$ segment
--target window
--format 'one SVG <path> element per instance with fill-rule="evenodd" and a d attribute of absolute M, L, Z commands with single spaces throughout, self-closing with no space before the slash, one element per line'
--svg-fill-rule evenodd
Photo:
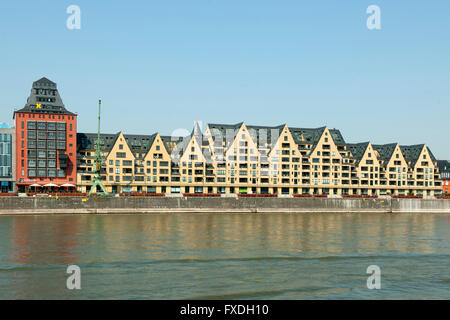
<path fill-rule="evenodd" d="M 28 121 L 27 124 L 28 131 L 29 130 L 35 130 L 36 128 L 36 122 L 32 121 Z M 23 130 L 23 125 L 22 128 Z"/>
<path fill-rule="evenodd" d="M 54 122 L 48 122 L 47 125 L 47 129 L 50 131 L 55 131 L 56 129 L 56 123 Z"/>
<path fill-rule="evenodd" d="M 57 134 L 57 139 L 60 140 L 66 140 L 66 135 L 64 131 L 58 131 Z"/>
<path fill-rule="evenodd" d="M 116 155 L 117 158 L 125 158 L 126 157 L 126 153 L 122 152 L 117 152 Z"/>

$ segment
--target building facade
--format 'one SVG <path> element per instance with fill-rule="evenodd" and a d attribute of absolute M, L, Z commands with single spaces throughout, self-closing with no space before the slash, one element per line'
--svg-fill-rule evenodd
<path fill-rule="evenodd" d="M 442 186 L 444 195 L 445 194 L 450 195 L 450 162 L 446 160 L 439 160 L 438 162 L 438 166 L 440 173 L 442 181 Z"/>
<path fill-rule="evenodd" d="M 62 101 L 55 83 L 45 78 L 43 78 L 33 83 L 30 95 L 25 105 L 22 109 L 14 111 L 14 117 L 16 128 L 15 138 L 16 150 L 16 184 L 19 192 L 25 192 L 30 185 L 38 186 L 53 185 L 58 187 L 76 185 L 76 149 L 77 115 L 67 110 Z"/>
<path fill-rule="evenodd" d="M 9 128 L 6 126 L 1 126 L 0 129 L 0 193 L 7 193 L 15 191 L 15 140 L 15 128 Z"/>
<path fill-rule="evenodd" d="M 131 192 L 166 193 L 244 194 L 365 195 L 414 195 L 433 196 L 441 193 L 442 187 L 436 159 L 426 145 L 403 146 L 396 143 L 384 145 L 373 145 L 369 142 L 354 144 L 346 143 L 339 130 L 326 128 L 296 128 L 283 125 L 273 127 L 253 126 L 239 123 L 234 125 L 218 124 L 208 124 L 204 134 L 197 124 L 187 137 L 175 137 L 161 136 L 157 133 L 152 135 L 101 134 L 101 145 L 103 164 L 102 178 L 108 192 L 115 193 Z M 79 133 L 77 137 L 78 163 L 78 189 L 82 192 L 88 192 L 94 175 L 92 169 L 95 152 L 96 134 Z"/>

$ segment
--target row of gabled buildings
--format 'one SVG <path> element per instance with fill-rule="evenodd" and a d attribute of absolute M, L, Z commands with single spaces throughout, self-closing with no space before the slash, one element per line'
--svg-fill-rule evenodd
<path fill-rule="evenodd" d="M 339 130 L 326 128 L 296 128 L 283 125 L 272 127 L 253 126 L 240 123 L 234 125 L 208 124 L 204 133 L 196 126 L 188 137 L 161 136 L 157 133 L 149 136 L 129 135 L 118 133 L 114 135 L 101 135 L 101 146 L 104 159 L 102 177 L 107 190 L 114 193 L 133 192 L 168 193 L 206 193 L 311 194 L 344 195 L 418 195 L 431 196 L 442 193 L 442 183 L 436 159 L 427 145 L 404 146 L 399 144 L 373 145 L 369 142 L 356 144 L 346 143 Z M 96 134 L 78 133 L 78 185 L 81 191 L 88 191 L 93 177 L 92 166 L 95 153 Z"/>
<path fill-rule="evenodd" d="M 290 127 L 285 124 L 273 127 L 248 125 L 244 123 L 232 124 L 207 124 L 205 132 L 196 124 L 190 135 L 184 137 L 162 136 L 158 133 L 150 135 L 102 134 L 100 146 L 103 159 L 101 177 L 108 192 L 115 193 L 137 192 L 142 193 L 255 194 L 396 195 L 415 195 L 432 196 L 442 193 L 443 186 L 438 162 L 428 147 L 424 144 L 408 146 L 396 144 L 374 145 L 369 142 L 355 144 L 346 142 L 339 130 L 326 128 L 304 128 Z M 77 132 L 77 115 L 67 110 L 63 104 L 55 83 L 45 78 L 33 83 L 31 93 L 24 108 L 14 111 L 15 131 L 13 144 L 15 151 L 15 189 L 21 192 L 34 188 L 64 188 L 85 192 L 89 192 L 94 176 L 93 167 L 97 134 Z"/>

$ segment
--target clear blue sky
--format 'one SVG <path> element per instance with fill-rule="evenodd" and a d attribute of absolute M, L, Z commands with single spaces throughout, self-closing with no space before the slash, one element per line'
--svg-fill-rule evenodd
<path fill-rule="evenodd" d="M 0 121 L 12 122 L 12 110 L 24 106 L 33 81 L 45 76 L 57 83 L 66 107 L 79 114 L 79 132 L 96 132 L 97 98 L 103 98 L 103 131 L 150 134 L 156 132 L 167 134 L 178 128 L 192 129 L 193 121 L 233 123 L 244 121 L 250 124 L 275 125 L 286 123 L 291 126 L 314 127 L 325 125 L 340 129 L 348 142 L 400 143 L 404 144 L 427 143 L 438 158 L 450 159 L 449 137 L 450 103 L 450 0 L 424 1 L 347 1 L 326 0 L 311 1 L 237 0 L 101 1 L 72 0 L 68 1 L 15 1 L 3 1 L 0 11 L 1 114 Z M 366 26 L 366 8 L 373 3 L 381 8 L 381 31 L 369 31 Z M 68 30 L 66 9 L 71 3 L 81 7 L 81 30 Z"/>

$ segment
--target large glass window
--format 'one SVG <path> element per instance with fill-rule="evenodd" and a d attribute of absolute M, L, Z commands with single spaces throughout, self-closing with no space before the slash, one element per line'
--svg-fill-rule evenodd
<path fill-rule="evenodd" d="M 46 141 L 44 140 L 38 140 L 37 145 L 37 147 L 41 149 L 45 149 L 46 147 Z"/>
<path fill-rule="evenodd" d="M 56 123 L 54 122 L 48 122 L 47 125 L 47 129 L 52 131 L 56 130 Z"/>
<path fill-rule="evenodd" d="M 36 158 L 37 154 L 36 150 L 29 150 L 27 151 L 28 157 L 29 158 Z"/>
<path fill-rule="evenodd" d="M 37 172 L 37 176 L 40 177 L 46 177 L 46 171 L 48 170 L 44 169 L 39 169 Z"/>
<path fill-rule="evenodd" d="M 27 129 L 30 130 L 35 130 L 36 128 L 36 122 L 34 121 L 28 121 L 27 124 Z"/>
<path fill-rule="evenodd" d="M 66 148 L 66 143 L 61 141 L 58 141 L 57 144 L 57 149 L 60 150 L 65 150 Z"/>
<path fill-rule="evenodd" d="M 58 131 L 57 134 L 57 139 L 60 140 L 65 140 L 66 138 L 66 136 L 65 131 Z"/>

